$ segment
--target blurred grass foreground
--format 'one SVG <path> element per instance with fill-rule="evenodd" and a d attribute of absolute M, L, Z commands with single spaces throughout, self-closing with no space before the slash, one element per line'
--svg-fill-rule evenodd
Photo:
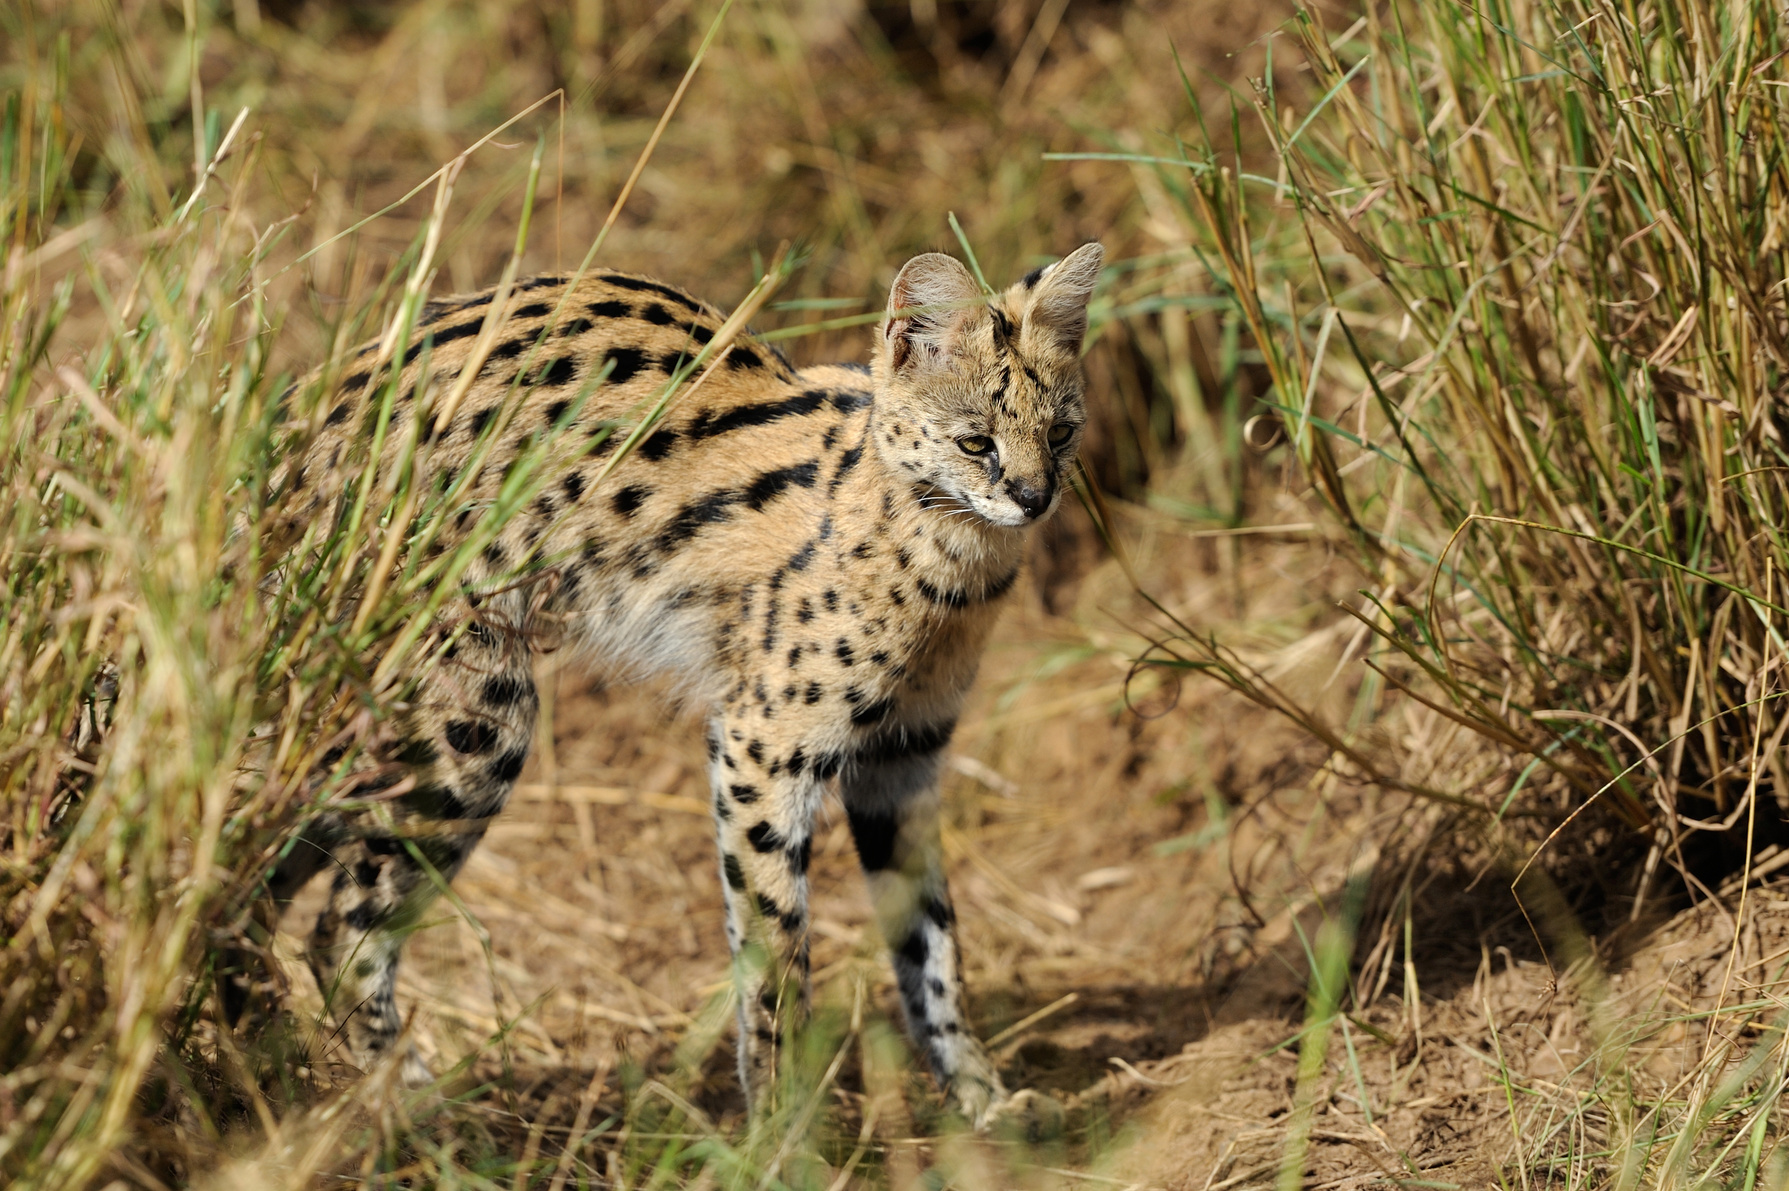
<path fill-rule="evenodd" d="M 804 361 L 855 355 L 894 269 L 911 251 L 957 247 L 951 213 L 992 279 L 1097 237 L 1111 252 L 1091 345 L 1087 507 L 1053 526 L 1032 567 L 1046 606 L 1092 564 L 1099 532 L 1122 554 L 1144 511 L 1208 533 L 1310 523 L 1310 550 L 1343 555 L 1360 576 L 1340 657 L 1347 706 L 1283 685 L 1232 645 L 1158 607 L 1146 671 L 1208 674 L 1309 729 L 1338 778 L 1445 809 L 1456 846 L 1597 897 L 1613 919 L 1719 882 L 1789 836 L 1784 710 L 1789 455 L 1779 394 L 1789 362 L 1789 30 L 1763 2 L 1542 0 L 1286 8 L 1171 3 L 738 1 L 726 14 L 686 0 L 376 4 L 234 0 L 76 5 L 40 0 L 0 8 L 0 1142 L 0 1181 L 16 1187 L 174 1186 L 238 1161 L 265 1187 L 330 1180 L 385 1185 L 843 1185 L 909 1178 L 846 1137 L 822 1159 L 807 1151 L 837 1069 L 822 1031 L 791 1115 L 742 1137 L 711 1127 L 667 1085 L 614 1120 L 584 1102 L 564 1142 L 513 1147 L 367 1081 L 333 1084 L 299 1032 L 236 1037 L 213 1024 L 212 951 L 241 928 L 254 885 L 313 796 L 305 780 L 329 742 L 371 739 L 426 625 L 432 583 L 390 561 L 416 508 L 404 486 L 366 488 L 349 524 L 313 528 L 301 566 L 262 551 L 270 471 L 312 422 L 322 384 L 291 385 L 445 293 L 579 261 L 709 30 L 713 44 L 599 257 L 734 303 L 788 240 L 803 260 L 763 317 Z M 1764 1061 L 1676 1107 L 1616 1105 L 1567 1180 L 1688 1183 L 1696 1169 L 1752 1187 L 1783 1122 Z M 867 1031 L 860 1060 L 866 1085 L 900 1062 L 895 1043 Z M 1511 1158 L 1523 1186 L 1560 1170 L 1537 1140 Z M 1314 980 L 1313 1013 L 1325 1024 L 1345 1006 L 1339 983 Z M 1329 971 L 1350 958 L 1348 932 L 1318 942 Z M 1281 1182 L 1304 1175 L 1295 1119 Z M 378 598 L 343 615 L 376 575 Z M 1139 586 L 1185 580 L 1139 568 Z"/>

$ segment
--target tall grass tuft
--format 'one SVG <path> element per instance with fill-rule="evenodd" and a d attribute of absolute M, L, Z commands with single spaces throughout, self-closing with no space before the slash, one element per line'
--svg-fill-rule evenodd
<path fill-rule="evenodd" d="M 1361 774 L 1456 803 L 1486 825 L 1532 816 L 1551 826 L 1596 804 L 1588 821 L 1634 833 L 1652 851 L 1624 886 L 1635 898 L 1663 860 L 1697 881 L 1698 836 L 1774 842 L 1789 795 L 1784 759 L 1785 508 L 1789 506 L 1789 464 L 1780 394 L 1788 366 L 1789 34 L 1766 4 L 1496 0 L 1485 5 L 1375 5 L 1339 34 L 1306 9 L 1292 24 L 1317 97 L 1295 108 L 1275 94 L 1271 72 L 1229 114 L 1252 111 L 1277 151 L 1277 174 L 1251 173 L 1208 147 L 1166 145 L 1150 163 L 1174 194 L 1210 293 L 1247 328 L 1270 378 L 1266 404 L 1289 464 L 1333 514 L 1336 540 L 1357 556 L 1368 584 L 1357 607 L 1368 675 L 1352 722 L 1335 725 L 1307 712 L 1216 644 L 1185 635 L 1175 664 L 1196 664 L 1311 723 Z M 1494 764 L 1417 781 L 1363 731 L 1391 687 L 1477 739 Z"/>
<path fill-rule="evenodd" d="M 1337 771 L 1448 804 L 1507 865 L 1563 955 L 1562 973 L 1596 1015 L 1605 1011 L 1595 963 L 1554 889 L 1520 883 L 1528 864 L 1558 862 L 1563 832 L 1600 847 L 1604 914 L 1638 919 L 1660 874 L 1673 867 L 1698 899 L 1722 884 L 1742 895 L 1733 938 L 1743 929 L 1747 878 L 1789 839 L 1789 768 L 1785 768 L 1789 429 L 1782 407 L 1789 357 L 1789 30 L 1771 5 L 1683 0 L 1520 0 L 1419 5 L 1393 0 L 1337 22 L 1305 8 L 1288 27 L 1312 81 L 1307 99 L 1288 103 L 1269 72 L 1224 113 L 1203 109 L 1207 139 L 1122 155 L 1173 197 L 1189 252 L 1153 278 L 1160 293 L 1217 305 L 1204 337 L 1241 326 L 1265 376 L 1250 442 L 1267 446 L 1305 500 L 1327 507 L 1331 545 L 1353 554 L 1365 579 L 1353 646 L 1367 669 L 1350 717 L 1327 716 L 1211 636 L 1181 624 L 1151 659 L 1170 669 L 1199 669 L 1309 726 L 1330 746 Z M 1782 1121 L 1775 1087 L 1783 1056 L 1768 1002 L 1739 1004 L 1743 982 L 1728 963 L 1701 1060 L 1673 1088 L 1645 1097 L 1627 1067 L 1630 1047 L 1657 1024 L 1595 1022 L 1596 1046 L 1566 1088 L 1507 1087 L 1513 1139 L 1505 1185 L 1755 1185 Z M 1263 170 L 1210 147 L 1248 118 L 1271 140 L 1277 161 Z M 1427 733 L 1398 733 L 1383 710 L 1428 718 Z"/>

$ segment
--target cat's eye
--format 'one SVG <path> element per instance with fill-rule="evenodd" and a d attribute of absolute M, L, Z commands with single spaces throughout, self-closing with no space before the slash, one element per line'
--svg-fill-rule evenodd
<path fill-rule="evenodd" d="M 1058 423 L 1051 427 L 1047 434 L 1048 444 L 1053 448 L 1059 448 L 1065 445 L 1073 436 L 1074 428 L 1070 423 Z"/>
<path fill-rule="evenodd" d="M 973 456 L 986 455 L 994 449 L 995 445 L 992 439 L 986 436 L 975 435 L 963 437 L 957 440 L 958 445 L 964 452 Z"/>

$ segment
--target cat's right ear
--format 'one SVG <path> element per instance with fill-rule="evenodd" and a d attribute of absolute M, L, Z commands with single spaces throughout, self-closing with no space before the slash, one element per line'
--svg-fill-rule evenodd
<path fill-rule="evenodd" d="M 979 318 L 986 317 L 985 299 L 973 277 L 961 263 L 946 254 L 928 253 L 909 259 L 891 286 L 882 339 L 891 371 L 931 366 L 950 356 L 959 337 Z"/>

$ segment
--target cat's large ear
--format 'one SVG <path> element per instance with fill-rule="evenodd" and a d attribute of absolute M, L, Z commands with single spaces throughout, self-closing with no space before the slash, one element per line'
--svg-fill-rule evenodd
<path fill-rule="evenodd" d="M 1103 259 L 1103 246 L 1097 242 L 1089 242 L 1019 286 L 1029 291 L 1021 336 L 1039 347 L 1046 345 L 1078 355 L 1088 327 L 1087 306 L 1096 284 Z"/>
<path fill-rule="evenodd" d="M 985 312 L 984 298 L 975 280 L 960 262 L 946 254 L 928 253 L 914 257 L 905 264 L 891 286 L 883 336 L 891 370 L 933 362 L 949 355 L 962 332 Z"/>

